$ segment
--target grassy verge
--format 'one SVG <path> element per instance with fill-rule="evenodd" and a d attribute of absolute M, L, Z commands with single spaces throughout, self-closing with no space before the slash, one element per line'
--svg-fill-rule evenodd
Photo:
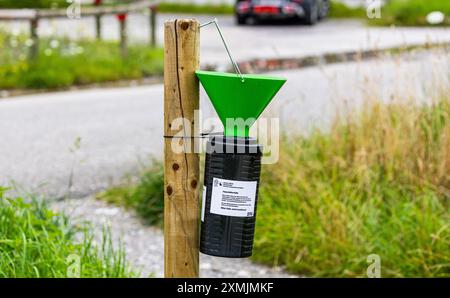
<path fill-rule="evenodd" d="M 167 2 L 163 2 L 158 5 L 158 12 L 165 13 L 178 13 L 203 14 L 230 15 L 234 13 L 234 6 L 227 4 L 205 4 L 185 3 Z M 350 7 L 340 2 L 335 1 L 331 1 L 330 10 L 330 18 L 366 18 L 365 10 L 362 8 L 356 8 Z M 118 2 L 111 2 L 104 5 L 116 5 L 121 4 Z"/>
<path fill-rule="evenodd" d="M 11 0 L 0 0 L 0 8 L 52 8 L 50 7 L 56 8 L 60 8 L 69 6 L 65 0 Z"/>
<path fill-rule="evenodd" d="M 164 2 L 158 5 L 158 12 L 169 13 L 181 13 L 204 14 L 234 14 L 234 7 L 231 5 L 223 4 L 219 5 L 209 4 L 198 4 L 180 3 Z M 335 1 L 331 1 L 330 9 L 329 18 L 365 18 L 365 10 L 362 8 L 353 8 L 346 5 L 342 3 Z"/>
<path fill-rule="evenodd" d="M 233 6 L 225 4 L 197 4 L 181 3 L 177 3 L 163 2 L 158 5 L 158 12 L 167 13 L 180 13 L 203 14 L 233 14 L 234 10 Z"/>
<path fill-rule="evenodd" d="M 114 42 L 98 41 L 84 41 L 74 42 L 66 39 L 42 40 L 40 44 L 38 58 L 31 60 L 27 57 L 32 41 L 23 36 L 8 35 L 0 33 L 0 89 L 42 89 L 63 88 L 75 85 L 80 85 L 130 79 L 138 79 L 163 74 L 163 49 L 153 49 L 146 45 L 133 45 L 129 47 L 129 56 L 125 59 L 121 58 L 118 44 Z"/>
<path fill-rule="evenodd" d="M 450 165 L 450 97 L 445 95 L 432 105 L 422 106 L 404 103 L 393 103 L 386 105 L 378 103 L 367 103 L 363 112 L 351 114 L 346 120 L 337 120 L 329 131 L 316 131 L 306 137 L 294 136 L 282 139 L 280 159 L 276 166 L 264 166 L 262 174 L 254 252 L 254 260 L 271 265 L 284 265 L 292 272 L 320 277 L 331 276 L 350 277 L 365 276 L 367 266 L 366 257 L 371 254 L 378 254 L 381 259 L 382 277 L 427 277 L 450 276 L 450 235 L 449 231 Z M 161 222 L 163 179 L 159 165 L 152 173 L 159 173 L 144 176 L 142 183 L 129 189 L 113 190 L 103 195 L 103 199 L 136 208 L 150 223 Z M 147 205 L 153 210 L 147 213 L 139 210 Z"/>
<path fill-rule="evenodd" d="M 350 7 L 343 3 L 336 1 L 330 1 L 330 7 L 329 18 L 345 19 L 354 18 L 368 20 L 369 24 L 377 26 L 388 26 L 392 25 L 407 26 L 429 26 L 426 21 L 426 17 L 430 12 L 437 11 L 441 11 L 448 16 L 450 15 L 450 2 L 439 0 L 431 0 L 427 1 L 419 0 L 391 0 L 387 5 L 382 8 L 382 18 L 369 20 L 364 7 Z M 216 5 L 206 4 L 202 5 L 192 4 L 168 3 L 165 2 L 160 4 L 158 10 L 159 12 L 174 13 L 209 14 L 233 14 L 234 10 L 233 6 L 227 5 Z M 448 17 L 445 22 L 440 26 L 445 26 L 450 24 L 450 17 Z"/>
<path fill-rule="evenodd" d="M 370 25 L 387 26 L 391 25 L 406 26 L 429 26 L 426 21 L 426 17 L 430 12 L 437 11 L 442 11 L 445 15 L 450 16 L 450 2 L 441 0 L 390 0 L 382 9 L 382 19 L 376 19 L 368 20 Z M 164 2 L 158 5 L 158 12 L 169 13 L 211 14 L 233 14 L 235 8 L 231 5 L 225 4 L 203 4 Z M 68 5 L 65 0 L 23 0 L 19 1 L 13 0 L 0 0 L 0 8 L 62 8 Z M 337 1 L 331 1 L 329 18 L 356 18 L 367 19 L 365 8 L 351 7 Z M 124 4 L 118 1 L 116 2 L 108 2 L 103 5 L 113 5 Z M 447 17 L 446 21 L 439 26 L 446 26 L 450 24 L 450 17 Z"/>
<path fill-rule="evenodd" d="M 156 225 L 162 227 L 163 219 L 163 191 L 164 187 L 163 178 L 163 167 L 157 161 L 153 166 L 144 172 L 140 178 L 139 183 L 135 184 L 128 183 L 123 186 L 112 188 L 98 195 L 97 198 L 104 200 L 109 203 L 135 210 L 144 219 L 147 224 Z"/>
<path fill-rule="evenodd" d="M 8 198 L 4 193 L 4 189 L 0 188 L 0 277 L 18 277 L 22 278 L 39 277 L 131 277 L 136 275 L 127 267 L 124 252 L 113 248 L 109 234 L 105 232 L 102 245 L 98 246 L 94 244 L 93 237 L 86 226 L 72 226 L 64 215 L 55 213 L 48 209 L 44 203 L 34 200 L 27 202 L 20 198 Z"/>
<path fill-rule="evenodd" d="M 330 7 L 329 18 L 345 19 L 354 18 L 368 20 L 370 25 L 381 26 L 388 26 L 392 25 L 405 26 L 430 26 L 426 21 L 426 16 L 431 12 L 436 11 L 440 11 L 448 16 L 445 22 L 439 26 L 446 26 L 450 24 L 450 2 L 439 0 L 390 0 L 382 9 L 382 19 L 367 19 L 366 7 L 351 7 L 343 3 L 336 1 L 330 1 Z M 174 13 L 211 14 L 233 14 L 235 8 L 230 5 L 218 5 L 206 4 L 202 5 L 192 4 L 169 3 L 165 2 L 160 4 L 158 10 L 159 12 Z"/>
<path fill-rule="evenodd" d="M 390 105 L 372 104 L 361 114 L 344 123 L 339 121 L 328 133 L 317 131 L 307 137 L 298 137 L 285 140 L 277 167 L 264 168 L 260 192 L 261 200 L 258 210 L 257 233 L 255 247 L 255 259 L 264 263 L 286 265 L 289 270 L 312 276 L 364 276 L 367 266 L 366 259 L 369 254 L 378 254 L 381 259 L 382 276 L 395 277 L 425 277 L 450 276 L 449 198 L 450 194 L 450 156 L 448 150 L 450 146 L 450 97 L 431 106 L 421 107 L 394 104 Z"/>
<path fill-rule="evenodd" d="M 450 2 L 438 0 L 430 0 L 426 1 L 422 0 L 390 0 L 381 10 L 381 19 L 367 19 L 366 9 L 363 7 L 350 7 L 342 3 L 331 0 L 329 18 L 357 18 L 367 20 L 370 25 L 379 26 L 389 26 L 393 25 L 402 26 L 430 26 L 426 20 L 428 14 L 434 11 L 442 11 L 447 17 L 444 23 L 437 25 L 442 26 L 446 26 L 450 24 Z"/>
<path fill-rule="evenodd" d="M 359 18 L 363 19 L 366 18 L 366 13 L 364 8 L 360 7 L 350 7 L 343 3 L 335 1 L 331 1 L 330 4 L 329 18 Z"/>
<path fill-rule="evenodd" d="M 425 1 L 421 0 L 390 0 L 382 9 L 382 19 L 374 19 L 370 21 L 370 24 L 377 25 L 383 25 L 387 26 L 391 25 L 410 26 L 429 26 L 426 20 L 426 16 L 433 11 L 442 11 L 447 17 L 444 23 L 438 25 L 443 26 L 450 25 L 450 1 L 434 0 L 429 0 Z"/>
<path fill-rule="evenodd" d="M 160 2 L 157 7 L 157 11 L 160 13 L 169 13 L 204 14 L 231 14 L 234 12 L 234 8 L 232 5 L 224 4 L 209 4 L 207 3 L 203 4 L 187 3 L 165 2 Z M 107 2 L 101 5 L 103 6 L 115 6 L 127 4 L 121 1 L 114 1 L 110 2 Z"/>

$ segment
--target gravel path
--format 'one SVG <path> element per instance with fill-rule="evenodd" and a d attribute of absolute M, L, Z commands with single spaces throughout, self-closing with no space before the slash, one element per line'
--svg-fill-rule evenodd
<path fill-rule="evenodd" d="M 158 277 L 163 277 L 163 251 L 164 251 L 162 230 L 155 227 L 143 225 L 139 218 L 134 214 L 121 208 L 111 206 L 92 197 L 81 199 L 74 199 L 65 201 L 53 202 L 51 207 L 58 211 L 63 211 L 74 221 L 88 221 L 92 223 L 92 227 L 94 232 L 97 237 L 101 236 L 104 225 L 110 226 L 112 235 L 116 245 L 120 239 L 124 246 L 127 257 L 133 267 L 141 271 L 141 276 L 146 277 L 150 275 Z M 271 268 L 250 262 L 249 259 L 233 259 L 213 257 L 200 254 L 200 277 L 207 277 L 296 277 L 286 273 L 280 268 Z"/>

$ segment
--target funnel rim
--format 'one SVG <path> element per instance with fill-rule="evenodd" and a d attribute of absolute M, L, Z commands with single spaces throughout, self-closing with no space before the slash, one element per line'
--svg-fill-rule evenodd
<path fill-rule="evenodd" d="M 287 80 L 279 77 L 273 77 L 261 74 L 256 75 L 250 74 L 244 75 L 244 83 L 239 75 L 232 73 L 197 70 L 195 72 L 197 76 L 208 96 L 224 127 L 224 134 L 228 136 L 249 136 L 250 127 L 255 123 L 258 118 Z M 228 119 L 235 120 L 229 123 Z"/>
<path fill-rule="evenodd" d="M 219 77 L 236 77 L 237 79 L 241 79 L 239 75 L 235 73 L 221 72 L 214 71 L 196 70 L 195 73 L 199 76 L 203 75 L 207 75 Z M 287 79 L 283 77 L 271 76 L 259 74 L 242 74 L 243 78 L 246 79 L 270 80 L 274 80 L 286 82 L 288 80 Z"/>

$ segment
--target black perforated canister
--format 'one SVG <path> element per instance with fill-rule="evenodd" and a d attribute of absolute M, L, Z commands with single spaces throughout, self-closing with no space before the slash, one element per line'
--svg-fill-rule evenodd
<path fill-rule="evenodd" d="M 217 136 L 212 136 L 207 143 L 207 148 L 204 177 L 204 185 L 202 203 L 202 213 L 200 251 L 208 255 L 238 258 L 251 256 L 254 236 L 258 190 L 261 166 L 262 147 L 256 143 L 256 139 L 248 138 Z"/>

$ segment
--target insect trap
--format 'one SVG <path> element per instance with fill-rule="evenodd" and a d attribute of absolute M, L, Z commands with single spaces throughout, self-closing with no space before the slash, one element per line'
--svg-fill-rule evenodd
<path fill-rule="evenodd" d="M 250 128 L 286 81 L 282 78 L 259 75 L 242 74 L 237 64 L 232 58 L 216 19 L 200 27 L 214 23 L 221 37 L 236 73 L 228 73 L 196 70 L 197 76 L 211 101 L 224 127 L 223 135 L 211 135 L 207 142 L 202 203 L 200 249 L 202 253 L 215 256 L 236 258 L 249 257 L 252 253 L 255 225 L 259 182 L 260 178 L 262 150 L 262 146 L 258 144 L 256 139 L 249 136 Z"/>

